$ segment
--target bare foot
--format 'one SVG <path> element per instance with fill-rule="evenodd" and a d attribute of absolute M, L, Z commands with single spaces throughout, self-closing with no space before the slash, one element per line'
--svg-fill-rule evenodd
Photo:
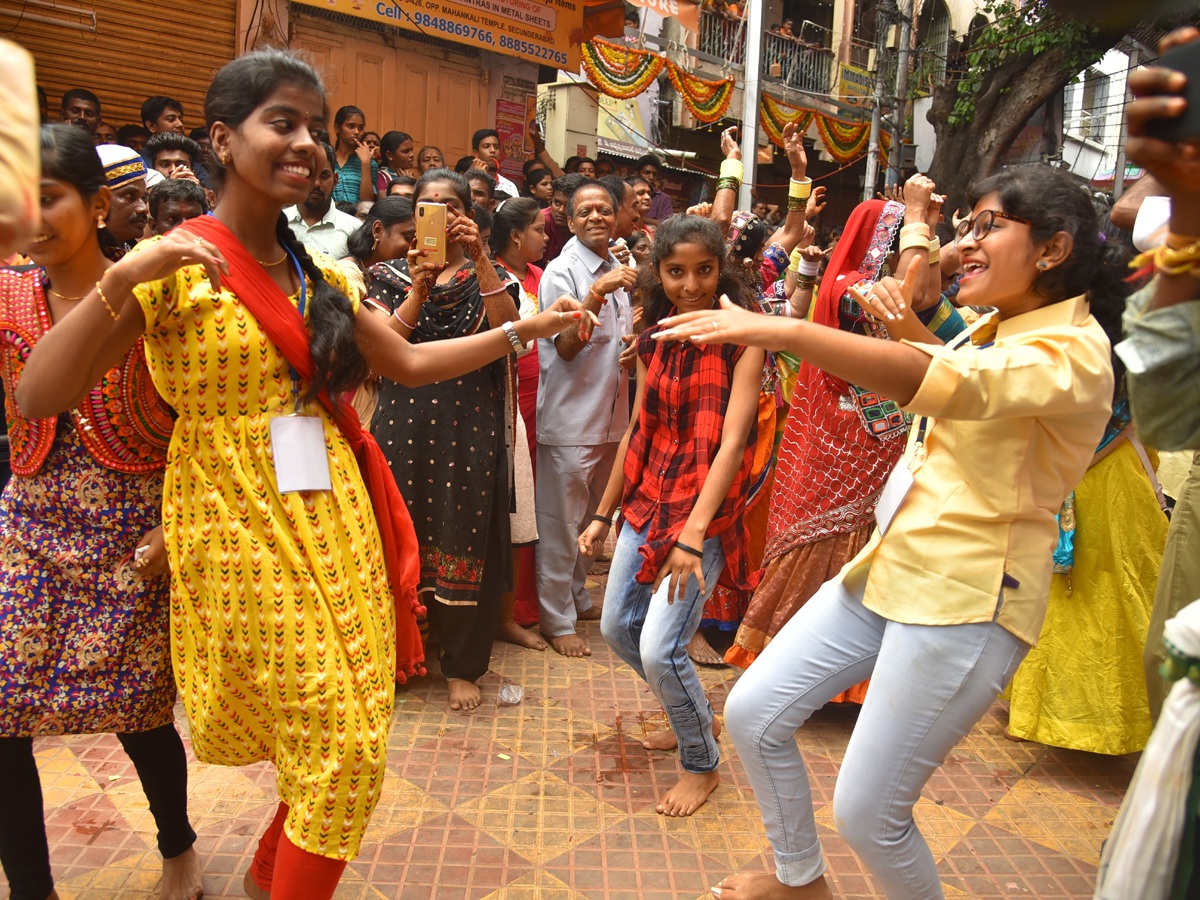
<path fill-rule="evenodd" d="M 701 631 L 698 630 L 693 638 L 687 645 L 687 651 L 690 658 L 697 663 L 710 666 L 724 666 L 728 665 L 723 659 L 711 646 Z"/>
<path fill-rule="evenodd" d="M 270 893 L 260 888 L 248 870 L 245 875 L 243 881 L 243 893 L 252 900 L 270 900 Z"/>
<path fill-rule="evenodd" d="M 676 749 L 678 745 L 678 740 L 673 730 L 667 728 L 653 733 L 643 742 L 642 746 L 647 749 L 664 751 Z M 721 720 L 714 716 L 712 724 L 712 729 L 714 740 L 718 738 L 722 732 Z"/>
<path fill-rule="evenodd" d="M 467 711 L 473 710 L 480 705 L 482 698 L 481 692 L 478 686 L 472 682 L 463 679 L 451 678 L 448 680 L 449 696 L 449 708 L 454 711 L 462 710 Z"/>
<path fill-rule="evenodd" d="M 725 879 L 712 889 L 712 894 L 721 900 L 832 900 L 833 896 L 830 885 L 824 876 L 806 885 L 795 887 L 783 885 L 774 874 L 738 874 Z"/>
<path fill-rule="evenodd" d="M 592 651 L 586 639 L 574 633 L 549 638 L 550 644 L 557 652 L 566 657 L 580 658 L 592 655 Z"/>
<path fill-rule="evenodd" d="M 602 605 L 594 604 L 586 610 L 581 611 L 577 613 L 577 619 L 581 621 L 588 621 L 599 620 L 602 616 Z"/>
<path fill-rule="evenodd" d="M 701 807 L 719 784 L 719 777 L 716 771 L 706 773 L 698 773 L 684 772 L 677 783 L 670 789 L 656 807 L 657 812 L 666 816 L 677 817 L 689 816 Z"/>
<path fill-rule="evenodd" d="M 193 846 L 183 853 L 170 859 L 163 859 L 163 874 L 159 894 L 159 900 L 195 900 L 203 895 L 202 872 L 199 857 Z"/>
<path fill-rule="evenodd" d="M 544 651 L 548 647 L 535 633 L 512 622 L 503 622 L 498 625 L 496 635 L 501 640 L 533 650 Z"/>

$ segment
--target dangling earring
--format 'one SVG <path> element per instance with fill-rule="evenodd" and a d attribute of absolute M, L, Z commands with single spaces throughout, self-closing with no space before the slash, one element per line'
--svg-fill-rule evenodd
<path fill-rule="evenodd" d="M 106 227 L 106 221 L 104 215 L 97 215 L 97 230 L 102 229 Z"/>
<path fill-rule="evenodd" d="M 228 166 L 230 160 L 230 156 L 227 151 L 223 151 L 220 155 L 219 159 L 222 166 Z"/>
<path fill-rule="evenodd" d="M 523 245 L 520 239 L 519 238 L 516 242 L 516 249 L 521 250 Z"/>
<path fill-rule="evenodd" d="M 371 249 L 373 253 L 378 247 L 380 242 L 380 237 L 375 237 Z"/>

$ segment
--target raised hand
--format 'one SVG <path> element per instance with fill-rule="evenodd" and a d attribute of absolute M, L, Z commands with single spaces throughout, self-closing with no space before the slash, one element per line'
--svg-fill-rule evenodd
<path fill-rule="evenodd" d="M 598 279 L 593 286 L 596 293 L 606 296 L 622 288 L 628 289 L 636 283 L 637 277 L 637 270 L 627 265 L 619 265 Z"/>
<path fill-rule="evenodd" d="M 803 134 L 795 122 L 790 122 L 785 125 L 782 135 L 783 146 L 792 169 L 792 177 L 797 180 L 804 179 L 806 173 L 807 159 L 803 144 Z"/>
<path fill-rule="evenodd" d="M 713 204 L 709 202 L 705 202 L 686 208 L 686 215 L 697 215 L 706 218 L 710 217 L 713 209 Z"/>
<path fill-rule="evenodd" d="M 926 176 L 921 174 L 916 174 L 909 178 L 903 189 L 903 202 L 907 209 L 919 214 L 920 221 L 924 221 L 924 217 L 931 201 L 935 186 L 934 182 Z"/>
<path fill-rule="evenodd" d="M 448 240 L 462 245 L 469 256 L 477 261 L 480 256 L 487 257 L 481 242 L 478 226 L 470 216 L 458 212 L 454 207 L 447 206 L 447 214 L 449 223 L 448 232 Z"/>
<path fill-rule="evenodd" d="M 806 220 L 812 220 L 826 207 L 827 203 L 825 197 L 827 188 L 824 186 L 814 186 L 806 204 Z"/>
<path fill-rule="evenodd" d="M 814 243 L 816 235 L 816 229 L 806 221 L 804 225 L 803 235 L 796 246 L 802 250 L 809 247 Z"/>
<path fill-rule="evenodd" d="M 355 155 L 361 163 L 365 163 L 369 165 L 373 158 L 373 150 L 369 144 L 359 141 L 354 151 Z"/>
<path fill-rule="evenodd" d="M 426 258 L 431 251 L 414 246 L 409 249 L 407 256 L 408 268 L 413 289 L 423 301 L 434 284 L 438 273 L 446 267 Z"/>
<path fill-rule="evenodd" d="M 1130 160 L 1145 168 L 1175 197 L 1200 195 L 1200 144 L 1193 141 L 1169 142 L 1148 135 L 1148 126 L 1155 119 L 1176 118 L 1184 114 L 1188 102 L 1178 94 L 1187 87 L 1187 76 L 1180 72 L 1162 67 L 1152 66 L 1138 69 L 1129 75 L 1128 86 L 1135 99 L 1126 106 L 1129 139 L 1125 148 Z M 1159 52 L 1200 39 L 1200 32 L 1192 26 L 1175 30 L 1160 42 Z"/>
<path fill-rule="evenodd" d="M 721 131 L 720 142 L 721 150 L 724 158 L 729 159 L 741 160 L 741 150 L 736 140 L 737 126 L 731 126 Z"/>

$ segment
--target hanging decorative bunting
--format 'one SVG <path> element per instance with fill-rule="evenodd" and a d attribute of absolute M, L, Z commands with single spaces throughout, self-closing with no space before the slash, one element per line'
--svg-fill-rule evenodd
<path fill-rule="evenodd" d="M 590 81 L 606 95 L 620 99 L 628 99 L 643 93 L 659 75 L 667 62 L 666 58 L 648 51 L 615 44 L 598 39 L 583 44 L 581 53 L 582 63 Z"/>
<path fill-rule="evenodd" d="M 619 99 L 629 99 L 645 91 L 666 67 L 672 83 L 693 116 L 701 122 L 707 124 L 719 120 L 726 112 L 732 98 L 735 81 L 731 78 L 709 81 L 694 76 L 664 57 L 651 52 L 609 42 L 597 38 L 582 45 L 582 62 L 589 80 L 606 95 Z"/>
<path fill-rule="evenodd" d="M 783 125 L 791 121 L 796 121 L 803 132 L 815 122 L 819 139 L 826 150 L 837 162 L 844 164 L 854 161 L 868 150 L 870 130 L 870 123 L 855 123 L 833 117 L 821 111 L 792 106 L 764 93 L 760 105 L 760 122 L 772 142 L 779 147 L 783 147 L 782 136 Z M 892 138 L 888 132 L 881 132 L 881 159 L 886 161 Z"/>
<path fill-rule="evenodd" d="M 730 78 L 714 81 L 706 81 L 686 72 L 672 62 L 668 61 L 668 72 L 671 82 L 693 116 L 701 122 L 707 124 L 718 121 L 725 113 L 732 98 L 735 82 Z"/>
<path fill-rule="evenodd" d="M 760 108 L 760 123 L 773 144 L 783 148 L 782 134 L 784 126 L 790 122 L 796 122 L 801 134 L 807 130 L 812 121 L 815 111 L 783 104 L 764 92 Z"/>

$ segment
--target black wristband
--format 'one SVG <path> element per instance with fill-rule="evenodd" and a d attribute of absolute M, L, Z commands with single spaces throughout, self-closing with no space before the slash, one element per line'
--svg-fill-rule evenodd
<path fill-rule="evenodd" d="M 674 545 L 675 547 L 702 559 L 704 554 L 700 551 L 677 540 Z"/>
<path fill-rule="evenodd" d="M 598 514 L 594 514 L 592 517 L 592 521 L 599 521 L 603 523 L 611 529 L 613 526 L 613 519 L 604 517 Z"/>

